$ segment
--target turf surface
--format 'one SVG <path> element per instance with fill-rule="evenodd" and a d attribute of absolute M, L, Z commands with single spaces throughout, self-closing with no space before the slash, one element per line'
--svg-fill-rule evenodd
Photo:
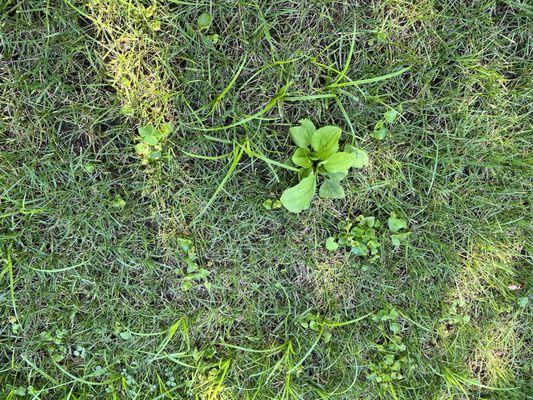
<path fill-rule="evenodd" d="M 98 0 L 0 0 L 0 315 L 0 398 L 5 399 L 524 399 L 531 395 L 530 329 L 532 68 L 531 32 L 533 9 L 525 0 L 260 1 Z M 347 195 L 343 200 L 314 200 L 310 209 L 296 215 L 281 209 L 268 211 L 261 205 L 297 181 L 296 174 L 248 154 L 235 158 L 244 143 L 271 160 L 287 163 L 294 149 L 287 128 L 308 117 L 319 126 L 334 124 L 343 128 L 342 142 L 355 144 L 369 152 L 370 166 L 352 172 L 343 184 Z M 392 212 L 407 221 L 411 237 L 397 249 L 383 233 L 380 259 L 371 266 L 345 251 L 326 252 L 325 239 L 338 232 L 337 223 L 365 214 L 386 222 Z M 159 160 L 143 166 L 135 151 L 138 127 L 166 122 L 174 126 Z M 371 137 L 374 124 L 391 108 L 401 112 L 383 141 Z M 186 289 L 188 261 L 209 272 Z M 197 25 L 202 12 L 213 16 L 210 26 Z"/>

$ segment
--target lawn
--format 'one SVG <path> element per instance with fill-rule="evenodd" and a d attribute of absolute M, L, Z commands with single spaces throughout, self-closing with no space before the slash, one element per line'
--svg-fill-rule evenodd
<path fill-rule="evenodd" d="M 531 399 L 531 210 L 533 106 L 532 7 L 526 0 L 249 0 L 0 0 L 0 399 L 213 399 L 257 400 L 264 399 Z M 342 132 L 338 144 L 347 168 L 340 168 L 314 147 L 312 122 L 319 132 Z M 315 195 L 304 193 L 319 177 Z M 316 169 L 296 172 L 307 162 Z M 300 183 L 305 190 L 285 192 Z"/>

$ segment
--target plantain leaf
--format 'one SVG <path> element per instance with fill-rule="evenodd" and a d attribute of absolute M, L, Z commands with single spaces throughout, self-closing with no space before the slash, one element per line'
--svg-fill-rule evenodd
<path fill-rule="evenodd" d="M 333 154 L 328 158 L 320 164 L 324 167 L 326 172 L 331 173 L 338 173 L 347 174 L 350 167 L 354 164 L 356 160 L 356 156 L 352 153 L 344 152 L 338 152 Z"/>
<path fill-rule="evenodd" d="M 294 142 L 299 148 L 306 148 L 310 145 L 312 136 L 316 129 L 313 123 L 308 119 L 302 119 L 300 122 L 301 126 L 290 127 L 289 132 Z"/>
<path fill-rule="evenodd" d="M 345 197 L 345 193 L 341 185 L 337 182 L 331 179 L 326 178 L 324 182 L 321 186 L 319 191 L 319 195 L 321 198 L 332 199 L 339 199 Z"/>
<path fill-rule="evenodd" d="M 363 168 L 369 165 L 369 158 L 368 153 L 364 150 L 360 148 L 357 148 L 351 145 L 346 145 L 344 149 L 345 151 L 355 155 L 354 161 L 352 165 L 353 168 Z"/>
<path fill-rule="evenodd" d="M 339 139 L 342 131 L 339 127 L 331 126 L 326 126 L 317 130 L 312 134 L 311 139 L 311 145 L 313 149 L 317 154 L 320 160 L 325 160 L 333 154 L 339 150 Z"/>
<path fill-rule="evenodd" d="M 298 213 L 309 208 L 312 199 L 316 190 L 316 176 L 312 173 L 300 181 L 296 186 L 286 189 L 283 193 L 280 200 L 285 208 L 291 212 Z"/>
<path fill-rule="evenodd" d="M 294 164 L 305 168 L 311 168 L 312 164 L 308 157 L 311 151 L 307 148 L 298 148 L 293 154 L 291 159 Z"/>

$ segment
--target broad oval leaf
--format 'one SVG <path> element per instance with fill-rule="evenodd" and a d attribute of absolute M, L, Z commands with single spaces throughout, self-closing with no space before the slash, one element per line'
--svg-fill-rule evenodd
<path fill-rule="evenodd" d="M 311 139 L 311 145 L 313 149 L 321 160 L 326 160 L 330 156 L 335 153 L 339 150 L 339 139 L 342 131 L 339 127 L 333 126 L 326 126 L 317 130 L 312 134 Z"/>
<path fill-rule="evenodd" d="M 345 193 L 343 187 L 339 183 L 327 178 L 321 186 L 319 192 L 319 197 L 327 199 L 340 199 L 345 197 Z"/>
<path fill-rule="evenodd" d="M 307 130 L 302 126 L 301 126 L 290 127 L 289 132 L 294 142 L 298 147 L 303 149 L 308 147 L 310 143 L 311 137 L 311 136 Z"/>
<path fill-rule="evenodd" d="M 408 228 L 407 227 L 407 221 L 403 219 L 399 218 L 397 218 L 395 213 L 391 213 L 391 215 L 388 220 L 388 226 L 390 231 L 394 233 L 396 233 L 402 229 Z"/>
<path fill-rule="evenodd" d="M 388 133 L 388 128 L 384 126 L 374 130 L 371 135 L 372 135 L 373 138 L 377 140 L 382 140 L 386 138 Z"/>
<path fill-rule="evenodd" d="M 339 244 L 336 241 L 334 237 L 328 237 L 326 241 L 326 249 L 329 251 L 334 251 L 338 249 L 339 248 Z"/>
<path fill-rule="evenodd" d="M 310 136 L 316 131 L 316 128 L 312 121 L 308 119 L 302 119 L 301 121 L 300 119 L 300 124 L 307 130 Z"/>
<path fill-rule="evenodd" d="M 292 162 L 296 165 L 306 168 L 311 168 L 312 164 L 308 157 L 311 151 L 307 148 L 298 148 L 293 154 L 291 158 Z"/>
<path fill-rule="evenodd" d="M 203 12 L 205 13 L 200 14 L 197 20 L 197 25 L 200 30 L 207 29 L 211 26 L 212 21 L 212 17 L 209 13 Z"/>
<path fill-rule="evenodd" d="M 386 122 L 390 124 L 394 122 L 396 119 L 398 115 L 398 111 L 394 109 L 391 109 L 384 113 L 384 118 Z"/>
<path fill-rule="evenodd" d="M 316 190 L 316 175 L 310 174 L 301 180 L 296 186 L 286 189 L 283 193 L 280 200 L 284 207 L 291 212 L 298 213 L 310 207 L 310 204 Z"/>
<path fill-rule="evenodd" d="M 333 154 L 328 158 L 324 161 L 321 164 L 328 173 L 338 173 L 347 174 L 350 168 L 356 160 L 356 156 L 352 153 L 344 152 L 338 152 Z"/>
<path fill-rule="evenodd" d="M 360 148 L 357 148 L 351 145 L 346 145 L 344 149 L 345 151 L 355 155 L 354 161 L 352 165 L 353 168 L 363 168 L 369 165 L 369 158 L 368 153 L 364 150 Z"/>

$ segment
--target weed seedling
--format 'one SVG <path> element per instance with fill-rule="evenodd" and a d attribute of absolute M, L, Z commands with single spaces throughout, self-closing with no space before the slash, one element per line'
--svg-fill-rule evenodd
<path fill-rule="evenodd" d="M 397 117 L 399 113 L 396 109 L 390 109 L 383 114 L 383 118 L 378 121 L 375 125 L 372 133 L 371 134 L 372 137 L 377 140 L 384 140 L 387 136 L 389 131 L 389 127 L 393 124 Z"/>
<path fill-rule="evenodd" d="M 291 212 L 298 213 L 309 208 L 316 191 L 318 177 L 322 176 L 323 180 L 319 190 L 319 197 L 329 199 L 337 199 L 346 197 L 340 181 L 347 176 L 350 168 L 362 168 L 368 165 L 368 154 L 363 150 L 349 145 L 345 146 L 344 151 L 339 151 L 339 141 L 342 131 L 338 126 L 327 126 L 317 129 L 309 119 L 302 119 L 299 126 L 292 127 L 289 131 L 294 142 L 298 146 L 291 158 L 292 162 L 299 167 L 298 174 L 300 182 L 293 187 L 286 189 L 283 193 L 280 200 L 284 207 Z"/>
<path fill-rule="evenodd" d="M 394 308 L 387 308 L 381 310 L 371 318 L 377 324 L 381 334 L 380 340 L 374 345 L 377 351 L 373 360 L 369 365 L 370 372 L 367 376 L 368 380 L 374 382 L 390 387 L 391 383 L 403 379 L 402 370 L 408 360 L 405 354 L 406 349 L 401 332 L 401 327 L 398 322 L 399 314 Z"/>
<path fill-rule="evenodd" d="M 151 125 L 144 126 L 138 129 L 139 136 L 137 138 L 138 142 L 135 146 L 136 153 L 141 159 L 141 164 L 146 165 L 160 159 L 162 155 L 164 141 L 173 130 L 172 126 L 169 123 L 164 124 L 158 129 Z"/>
<path fill-rule="evenodd" d="M 401 218 L 397 218 L 396 213 L 392 212 L 388 220 L 388 227 L 391 233 L 391 239 L 393 246 L 397 249 L 402 245 L 406 244 L 411 233 L 407 228 L 407 221 Z"/>
<path fill-rule="evenodd" d="M 196 261 L 197 257 L 195 247 L 191 239 L 185 238 L 178 238 L 179 248 L 186 266 L 186 271 L 182 280 L 182 290 L 187 291 L 191 289 L 194 282 L 203 282 L 203 284 L 208 290 L 210 287 L 210 283 L 206 280 L 209 274 L 208 270 L 199 267 Z"/>
<path fill-rule="evenodd" d="M 372 260 L 379 259 L 379 252 L 380 244 L 377 234 L 377 230 L 381 227 L 381 223 L 373 217 L 366 217 L 361 215 L 356 218 L 355 224 L 349 221 L 343 221 L 338 224 L 339 233 L 334 237 L 329 237 L 326 242 L 326 248 L 331 251 L 334 251 L 341 247 L 349 248 L 351 253 L 361 257 L 368 257 Z"/>
<path fill-rule="evenodd" d="M 354 224 L 349 220 L 343 221 L 338 224 L 339 233 L 327 238 L 325 245 L 328 251 L 336 251 L 340 248 L 346 248 L 353 254 L 371 263 L 375 263 L 379 260 L 381 247 L 380 238 L 387 235 L 382 223 L 373 216 L 366 217 L 361 215 L 356 218 Z M 407 230 L 407 221 L 397 217 L 393 211 L 387 222 L 387 226 L 390 233 L 390 237 L 392 244 L 396 249 L 407 242 L 411 232 Z"/>

